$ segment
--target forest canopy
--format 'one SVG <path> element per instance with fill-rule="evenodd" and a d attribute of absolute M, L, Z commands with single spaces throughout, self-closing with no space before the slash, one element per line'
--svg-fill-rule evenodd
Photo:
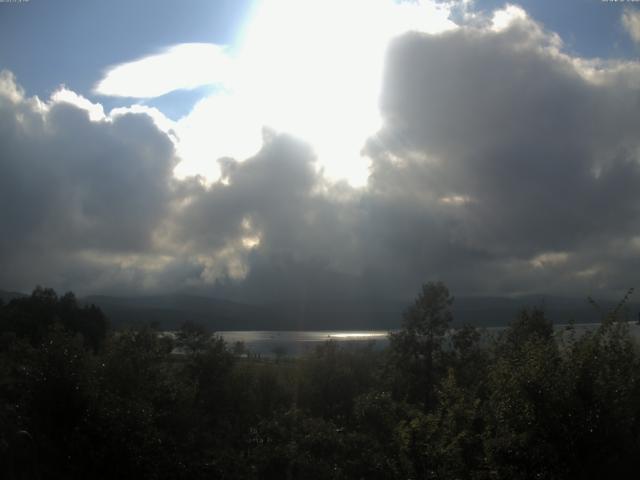
<path fill-rule="evenodd" d="M 4 478 L 123 478 L 352 479 L 430 478 L 434 479 L 627 478 L 640 467 L 640 354 L 626 322 L 620 321 L 617 310 L 606 316 L 596 329 L 580 334 L 571 326 L 555 330 L 541 309 L 523 310 L 506 329 L 492 337 L 471 326 L 451 330 L 453 298 L 443 283 L 426 283 L 405 312 L 400 330 L 390 335 L 389 347 L 382 351 L 371 346 L 347 350 L 331 340 L 299 358 L 260 358 L 249 356 L 241 345 L 227 345 L 222 339 L 193 324 L 186 324 L 175 336 L 167 336 L 150 326 L 114 331 L 98 307 L 80 306 L 72 292 L 59 297 L 52 289 L 36 288 L 31 296 L 0 304 L 0 466 Z"/>

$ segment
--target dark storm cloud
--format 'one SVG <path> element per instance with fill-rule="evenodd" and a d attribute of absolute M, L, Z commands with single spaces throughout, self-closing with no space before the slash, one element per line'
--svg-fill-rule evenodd
<path fill-rule="evenodd" d="M 638 235 L 640 169 L 638 164 L 640 112 L 640 93 L 634 80 L 638 68 L 631 66 L 618 68 L 615 72 L 589 72 L 590 65 L 559 53 L 554 36 L 545 34 L 531 21 L 523 19 L 502 32 L 474 29 L 462 29 L 439 36 L 408 34 L 396 40 L 389 49 L 381 107 L 386 126 L 367 147 L 374 159 L 369 187 L 372 194 L 386 195 L 386 209 L 396 203 L 406 215 L 412 205 L 416 215 L 403 223 L 417 227 L 413 232 L 427 247 L 427 258 L 446 261 L 419 262 L 418 242 L 412 246 L 401 241 L 411 236 L 396 237 L 395 212 L 377 221 L 398 244 L 389 243 L 390 256 L 419 266 L 433 265 L 444 277 L 461 268 L 452 280 L 463 285 L 470 270 L 481 269 L 488 273 L 502 265 L 499 278 L 512 281 L 512 289 L 545 287 L 544 281 L 533 287 L 530 279 L 542 280 L 545 270 L 557 278 L 559 271 L 543 265 L 532 268 L 537 256 L 556 252 L 567 252 L 566 260 L 556 256 L 555 262 L 572 266 L 571 256 L 583 256 L 584 269 L 595 267 L 612 240 Z M 565 288 L 581 282 L 588 274 L 583 272 L 583 277 L 563 278 Z M 495 282 L 490 275 L 485 285 Z"/>
<path fill-rule="evenodd" d="M 84 252 L 94 251 L 127 254 L 144 252 L 152 247 L 152 235 L 155 228 L 166 216 L 172 195 L 171 180 L 174 163 L 173 146 L 169 139 L 154 126 L 150 118 L 144 115 L 124 115 L 109 121 L 91 122 L 88 112 L 68 103 L 53 103 L 46 105 L 34 98 L 28 99 L 18 90 L 11 75 L 4 71 L 0 80 L 0 187 L 0 202 L 3 206 L 0 261 L 3 265 L 2 284 L 18 281 L 20 285 L 62 277 L 75 267 L 72 257 Z"/>
<path fill-rule="evenodd" d="M 306 287 L 304 282 L 329 284 L 323 277 L 359 271 L 354 225 L 357 221 L 354 191 L 345 185 L 329 185 L 316 170 L 314 154 L 306 144 L 286 135 L 275 135 L 266 133 L 263 147 L 257 155 L 242 162 L 229 159 L 221 159 L 222 178 L 219 182 L 194 194 L 189 204 L 177 218 L 174 233 L 176 241 L 192 254 L 196 253 L 203 257 L 227 251 L 235 260 L 228 264 L 223 276 L 247 277 L 245 287 L 247 296 L 256 297 L 282 296 L 284 292 Z M 234 273 L 233 268 L 239 264 L 244 268 Z"/>

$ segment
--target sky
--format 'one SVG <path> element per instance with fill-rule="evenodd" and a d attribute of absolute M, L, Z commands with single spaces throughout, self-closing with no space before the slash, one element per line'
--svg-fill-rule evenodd
<path fill-rule="evenodd" d="M 378 0 L 184 0 L 180 2 L 129 0 L 15 0 L 0 3 L 0 266 L 0 289 L 30 291 L 37 283 L 78 293 L 141 294 L 190 292 L 255 302 L 289 299 L 409 298 L 426 281 L 443 280 L 456 295 L 507 295 L 539 294 L 617 296 L 634 286 L 640 266 L 640 8 L 636 2 L 582 0 L 501 2 L 492 0 L 410 1 Z"/>

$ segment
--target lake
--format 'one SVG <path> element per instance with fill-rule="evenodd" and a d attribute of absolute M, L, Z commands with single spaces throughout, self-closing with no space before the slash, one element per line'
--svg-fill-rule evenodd
<path fill-rule="evenodd" d="M 365 346 L 368 342 L 372 342 L 375 349 L 382 349 L 388 345 L 388 330 L 371 330 L 345 331 L 333 330 L 331 331 L 223 331 L 217 332 L 230 346 L 239 341 L 243 342 L 249 351 L 264 357 L 276 356 L 276 352 L 285 356 L 298 356 L 329 340 L 335 341 L 348 348 Z M 597 328 L 599 324 L 589 323 L 574 324 L 575 332 L 579 334 Z M 500 333 L 505 327 L 491 327 L 482 329 L 486 338 Z M 640 339 L 640 325 L 629 322 L 628 325 L 631 333 L 636 339 Z M 566 328 L 568 324 L 557 324 L 553 327 L 559 331 Z"/>
<path fill-rule="evenodd" d="M 372 341 L 375 348 L 384 348 L 388 343 L 388 331 L 374 330 L 368 331 L 222 331 L 217 333 L 231 346 L 236 342 L 241 341 L 252 353 L 264 356 L 273 356 L 277 352 L 286 356 L 298 356 L 329 340 L 335 341 L 346 347 L 357 346 L 362 346 Z"/>

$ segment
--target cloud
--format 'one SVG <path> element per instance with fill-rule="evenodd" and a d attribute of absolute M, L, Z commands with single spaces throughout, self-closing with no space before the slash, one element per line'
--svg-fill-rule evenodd
<path fill-rule="evenodd" d="M 132 105 L 128 107 L 119 107 L 112 109 L 109 113 L 109 118 L 113 119 L 120 116 L 130 114 L 143 114 L 151 118 L 157 128 L 171 137 L 175 144 L 178 140 L 175 131 L 176 127 L 175 123 L 164 115 L 161 111 L 156 108 L 143 105 Z"/>
<path fill-rule="evenodd" d="M 211 181 L 218 180 L 220 173 L 216 160 L 223 157 L 231 157 L 244 159 L 257 153 L 262 143 L 261 133 L 264 121 L 251 103 L 241 96 L 231 93 L 220 93 L 203 99 L 197 103 L 190 113 L 176 122 L 175 127 L 178 136 L 177 149 L 182 161 L 178 166 L 176 172 L 181 179 L 187 176 L 200 175 Z"/>
<path fill-rule="evenodd" d="M 102 112 L 102 108 L 67 90 L 56 92 L 48 103 L 26 98 L 11 75 L 4 71 L 0 91 L 0 167 L 3 173 L 0 179 L 0 203 L 4 205 L 2 222 L 3 234 L 0 240 L 0 261 L 3 265 L 0 281 L 4 284 L 11 282 L 19 288 L 31 287 L 36 282 L 66 283 L 62 280 L 79 266 L 92 253 L 113 257 L 141 254 L 154 248 L 154 231 L 165 218 L 174 195 L 172 188 L 172 171 L 176 162 L 172 141 L 158 130 L 148 115 L 130 114 L 107 119 Z"/>
<path fill-rule="evenodd" d="M 230 74 L 229 59 L 223 47 L 214 44 L 198 43 L 187 43 L 173 46 L 161 53 L 149 56 L 130 62 L 117 65 L 107 70 L 103 79 L 98 82 L 94 89 L 94 93 L 107 96 L 142 98 L 155 98 L 179 89 L 192 89 L 204 85 L 223 84 Z"/>
<path fill-rule="evenodd" d="M 380 128 L 377 104 L 386 43 L 394 36 L 405 31 L 415 29 L 435 34 L 457 28 L 456 24 L 449 20 L 450 10 L 447 5 L 429 1 L 419 2 L 397 2 L 390 0 L 356 0 L 350 1 L 328 0 L 320 2 L 305 0 L 270 0 L 261 3 L 248 24 L 242 50 L 237 58 L 237 76 L 232 87 L 241 100 L 252 106 L 253 114 L 269 127 L 297 136 L 309 142 L 317 153 L 319 164 L 332 179 L 346 179 L 355 186 L 366 183 L 368 160 L 361 155 L 366 138 Z"/>
<path fill-rule="evenodd" d="M 53 94 L 48 102 L 26 97 L 10 73 L 2 72 L 0 94 L 0 167 L 4 174 L 0 180 L 0 203 L 10 206 L 3 215 L 3 235 L 0 239 L 0 284 L 28 291 L 36 282 L 76 291 L 128 293 L 210 287 L 220 282 L 243 282 L 255 264 L 264 264 L 266 269 L 276 268 L 282 260 L 287 265 L 322 265 L 326 269 L 344 269 L 349 262 L 344 238 L 351 238 L 336 201 L 322 189 L 336 190 L 317 171 L 312 149 L 298 139 L 265 131 L 264 144 L 254 156 L 244 161 L 221 160 L 223 179 L 207 187 L 194 178 L 179 180 L 172 175 L 177 160 L 170 130 L 158 128 L 157 112 L 137 109 L 116 110 L 105 116 L 102 107 L 65 88 Z M 322 234 L 318 233 L 328 222 L 336 225 Z"/>
<path fill-rule="evenodd" d="M 622 15 L 622 24 L 624 28 L 630 36 L 635 43 L 640 43 L 640 11 L 633 9 L 625 9 Z"/>
<path fill-rule="evenodd" d="M 385 127 L 369 143 L 369 154 L 374 158 L 369 189 L 388 198 L 386 206 L 399 205 L 379 222 L 384 234 L 399 243 L 388 243 L 386 256 L 394 263 L 402 259 L 417 272 L 436 272 L 449 277 L 452 284 L 496 291 L 510 290 L 517 284 L 519 291 L 556 287 L 584 291 L 596 286 L 577 274 L 590 269 L 613 272 L 605 258 L 612 244 L 637 235 L 640 199 L 634 186 L 640 181 L 639 144 L 635 130 L 640 118 L 635 102 L 639 92 L 633 80 L 638 65 L 609 63 L 598 65 L 598 75 L 583 67 L 587 62 L 561 53 L 556 35 L 545 32 L 533 20 L 521 17 L 501 29 L 465 28 L 440 36 L 408 34 L 396 40 L 389 49 L 381 105 Z M 620 287 L 620 278 L 632 283 L 633 271 L 619 266 L 617 281 L 611 276 L 606 283 Z M 403 226 L 413 231 L 414 238 L 397 234 Z M 441 203 L 443 198 L 464 198 L 470 201 Z M 413 206 L 416 216 L 407 214 Z"/>
<path fill-rule="evenodd" d="M 199 173 L 211 181 L 217 180 L 219 172 L 211 160 L 226 156 L 245 158 L 256 153 L 260 147 L 260 133 L 263 126 L 303 138 L 313 146 L 318 156 L 318 167 L 333 179 L 346 179 L 356 186 L 366 183 L 368 160 L 360 154 L 366 138 L 380 128 L 377 105 L 385 44 L 395 35 L 413 29 L 436 34 L 458 27 L 450 19 L 450 5 L 438 2 L 398 2 L 391 0 L 312 1 L 308 0 L 267 0 L 258 3 L 244 29 L 244 34 L 234 52 L 214 45 L 193 44 L 173 46 L 165 52 L 111 68 L 95 89 L 99 94 L 150 98 L 176 89 L 216 83 L 222 87 L 197 103 L 190 113 L 176 122 L 177 148 L 183 160 L 176 172 L 183 177 Z"/>
<path fill-rule="evenodd" d="M 7 70 L 0 70 L 0 93 L 5 101 L 9 102 L 14 103 L 20 102 L 24 96 L 24 92 L 22 88 L 16 83 L 15 77 L 13 73 Z"/>
<path fill-rule="evenodd" d="M 231 159 L 221 160 L 221 181 L 201 189 L 175 218 L 174 233 L 175 249 L 204 260 L 214 252 L 227 256 L 227 261 L 206 265 L 204 276 L 208 280 L 244 280 L 246 295 L 264 298 L 283 295 L 305 287 L 302 281 L 290 290 L 293 270 L 308 270 L 354 274 L 359 272 L 354 225 L 357 221 L 353 203 L 355 191 L 343 184 L 335 185 L 328 183 L 315 167 L 315 156 L 308 145 L 288 135 L 273 135 L 266 131 L 263 148 L 254 156 L 241 162 Z M 266 276 L 271 277 L 267 285 L 262 282 Z M 220 265 L 227 269 L 221 272 Z"/>
<path fill-rule="evenodd" d="M 77 107 L 87 112 L 90 120 L 95 122 L 97 121 L 104 120 L 106 116 L 102 105 L 94 103 L 72 91 L 65 88 L 62 88 L 53 93 L 50 99 L 53 104 L 61 104 L 66 103 Z"/>
<path fill-rule="evenodd" d="M 493 13 L 491 21 L 491 29 L 496 32 L 499 32 L 511 26 L 514 22 L 521 21 L 526 21 L 528 17 L 526 11 L 519 6 L 511 5 L 506 5 L 505 8 L 497 10 Z"/>
<path fill-rule="evenodd" d="M 410 298 L 422 281 L 444 279 L 456 294 L 579 293 L 624 291 L 636 281 L 640 255 L 640 164 L 638 63 L 582 59 L 563 52 L 561 40 L 518 9 L 508 20 L 495 29 L 495 15 L 435 34 L 414 31 L 397 37 L 387 48 L 379 96 L 380 129 L 368 138 L 364 152 L 371 161 L 368 183 L 358 189 L 323 172 L 319 151 L 302 137 L 266 128 L 256 134 L 250 149 L 234 158 L 221 158 L 229 135 L 224 120 L 240 129 L 245 119 L 252 122 L 251 110 L 236 110 L 231 99 L 218 123 L 197 122 L 211 142 L 199 153 L 218 177 L 207 183 L 193 177 L 175 178 L 172 173 L 182 148 L 179 122 L 165 124 L 160 112 L 131 109 L 102 114 L 99 106 L 67 90 L 47 102 L 27 97 L 9 73 L 0 74 L 0 202 L 11 206 L 2 221 L 5 234 L 0 240 L 0 284 L 25 289 L 38 282 L 88 291 L 166 291 L 189 289 L 250 300 L 293 298 Z M 329 102 L 333 117 L 342 115 L 341 105 Z"/>

